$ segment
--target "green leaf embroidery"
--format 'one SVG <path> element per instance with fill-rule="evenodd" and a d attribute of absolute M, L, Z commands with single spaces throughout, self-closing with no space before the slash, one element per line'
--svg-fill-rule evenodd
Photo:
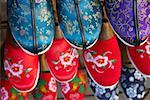
<path fill-rule="evenodd" d="M 117 61 L 115 60 L 109 60 L 113 63 Z"/>
<path fill-rule="evenodd" d="M 20 96 L 19 95 L 18 100 L 23 100 L 23 98 L 24 97 Z"/>
<path fill-rule="evenodd" d="M 47 84 L 46 83 L 44 80 L 39 80 L 39 84 L 38 85 L 39 87 Z"/>
<path fill-rule="evenodd" d="M 12 93 L 16 95 L 19 93 L 13 88 L 9 91 Z"/>
<path fill-rule="evenodd" d="M 74 78 L 72 81 L 72 83 L 77 83 L 81 82 L 81 79 L 79 78 Z"/>
<path fill-rule="evenodd" d="M 84 93 L 85 89 L 83 84 L 81 85 L 80 86 L 79 91 L 80 93 Z"/>
<path fill-rule="evenodd" d="M 37 91 L 33 94 L 35 98 L 39 100 L 42 96 L 42 94 L 41 94 Z"/>

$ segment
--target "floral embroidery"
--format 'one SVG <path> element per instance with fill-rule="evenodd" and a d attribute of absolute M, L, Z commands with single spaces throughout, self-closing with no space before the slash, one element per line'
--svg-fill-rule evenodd
<path fill-rule="evenodd" d="M 68 93 L 68 92 L 71 88 L 70 89 L 69 83 L 65 82 L 67 83 L 62 83 L 61 85 L 63 93 L 66 93 L 64 94 Z"/>
<path fill-rule="evenodd" d="M 143 78 L 140 72 L 139 71 L 135 71 L 134 75 L 135 79 L 140 80 L 142 78 Z"/>
<path fill-rule="evenodd" d="M 12 77 L 15 76 L 19 78 L 21 78 L 21 73 L 22 75 L 24 73 L 28 79 L 30 76 L 28 73 L 33 69 L 31 68 L 24 69 L 22 63 L 21 65 L 22 61 L 21 59 L 18 63 L 13 63 L 11 66 L 8 61 L 9 60 L 5 60 L 4 62 L 4 66 L 5 70 L 10 72 L 12 75 Z M 10 73 L 9 75 L 8 73 L 8 77 L 11 77 Z"/>
<path fill-rule="evenodd" d="M 48 84 L 49 88 L 49 90 L 53 91 L 51 92 L 56 92 L 57 88 L 56 84 L 56 80 L 53 78 L 52 77 Z"/>
<path fill-rule="evenodd" d="M 65 54 L 59 57 L 62 65 L 64 65 L 66 68 L 67 65 L 71 65 L 74 58 L 73 57 L 73 56 L 68 53 Z"/>
<path fill-rule="evenodd" d="M 8 100 L 9 96 L 8 95 L 8 91 L 4 88 L 6 87 L 2 87 L 0 90 L 0 96 L 2 100 Z"/>
<path fill-rule="evenodd" d="M 134 13 L 135 13 L 133 5 L 134 7 L 134 1 L 132 0 L 104 0 L 106 1 L 105 4 L 107 12 L 108 17 L 115 31 L 119 34 L 122 39 L 133 45 L 136 45 L 136 39 L 135 41 L 136 35 L 137 34 L 139 34 L 141 42 L 143 42 L 150 33 L 149 29 L 150 25 L 148 16 L 149 14 L 150 13 L 146 11 L 149 9 L 149 4 L 148 0 L 136 0 L 138 1 L 136 5 L 137 5 L 138 23 L 135 23 L 139 25 L 139 29 L 137 29 L 141 32 L 137 33 L 136 32 L 134 26 L 135 25 L 134 18 Z"/>
<path fill-rule="evenodd" d="M 58 61 L 52 61 L 53 64 L 57 65 L 60 63 L 64 66 L 63 69 L 66 69 L 66 68 L 70 67 L 70 68 L 67 70 L 66 71 L 70 71 L 69 69 L 72 69 L 72 66 L 76 65 L 76 62 L 74 61 L 74 59 L 78 58 L 78 53 L 77 50 L 72 48 L 69 50 L 70 52 L 69 53 L 67 52 L 67 53 L 62 53 L 61 56 L 60 56 Z M 58 70 L 61 68 L 61 66 L 55 66 L 55 69 Z M 71 67 L 70 66 L 71 66 Z"/>
<path fill-rule="evenodd" d="M 99 55 L 99 56 L 96 57 L 93 62 L 99 67 L 102 67 L 107 65 L 108 63 L 108 57 L 104 57 Z"/>
<path fill-rule="evenodd" d="M 17 6 L 15 2 L 8 1 L 8 17 L 9 23 L 11 30 L 11 32 L 14 36 L 16 40 L 23 48 L 31 53 L 33 53 L 35 52 L 33 48 L 34 48 L 33 40 L 33 28 L 32 21 L 33 21 L 32 17 L 32 13 L 31 0 L 20 0 L 22 1 L 17 1 Z M 41 53 L 42 51 L 46 50 L 46 48 L 50 46 L 52 41 L 54 37 L 54 20 L 53 11 L 52 2 L 47 0 L 35 0 L 35 6 L 36 14 L 35 12 L 36 28 L 36 35 L 37 41 L 36 41 L 38 45 L 37 46 L 37 53 Z"/>
<path fill-rule="evenodd" d="M 80 29 L 80 26 L 78 22 L 77 14 L 78 14 L 75 8 L 75 5 L 73 0 L 67 0 L 61 1 L 63 0 L 57 0 L 57 8 L 60 26 L 63 32 L 65 37 L 69 42 L 77 47 L 82 48 L 83 44 L 82 37 L 82 33 Z M 100 32 L 102 20 L 102 11 L 100 3 L 98 0 L 83 0 L 78 2 L 79 3 L 78 5 L 80 9 L 80 13 L 83 26 L 85 38 L 86 46 L 88 47 L 93 44 L 96 39 L 97 41 Z"/>
<path fill-rule="evenodd" d="M 92 53 L 98 53 L 94 51 L 90 51 L 92 52 L 85 52 L 85 56 L 84 54 L 85 58 L 85 60 L 88 62 L 93 62 L 92 68 L 94 69 L 99 73 L 104 73 L 104 70 L 100 70 L 99 68 L 105 69 L 108 68 L 114 69 L 114 67 L 112 63 L 116 62 L 116 60 L 115 59 L 109 60 L 107 56 L 107 54 L 112 54 L 112 52 L 108 51 L 104 52 L 102 55 L 98 55 L 94 58 L 92 55 Z"/>

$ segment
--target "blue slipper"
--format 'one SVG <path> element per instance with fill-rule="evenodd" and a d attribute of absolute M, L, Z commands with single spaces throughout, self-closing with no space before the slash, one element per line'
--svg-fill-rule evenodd
<path fill-rule="evenodd" d="M 146 78 L 139 72 L 134 68 L 127 68 L 125 65 L 122 69 L 121 77 L 120 82 L 122 88 L 124 93 L 129 100 L 140 100 L 142 99 L 144 95 L 145 85 Z"/>
<path fill-rule="evenodd" d="M 89 84 L 93 91 L 95 96 L 97 97 L 97 100 L 119 100 L 119 94 L 118 85 L 114 86 L 116 87 L 110 88 L 106 88 L 98 86 L 97 84 L 93 82 L 93 81 L 89 76 L 88 80 Z"/>

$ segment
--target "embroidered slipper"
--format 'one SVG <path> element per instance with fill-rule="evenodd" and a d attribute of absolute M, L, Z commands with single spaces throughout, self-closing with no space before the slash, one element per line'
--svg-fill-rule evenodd
<path fill-rule="evenodd" d="M 139 71 L 144 75 L 148 77 L 150 77 L 150 67 L 149 69 L 150 65 L 150 36 L 148 40 L 145 44 L 141 45 L 143 46 L 131 47 L 127 47 L 127 50 L 128 56 L 131 62 L 138 71 Z"/>
<path fill-rule="evenodd" d="M 75 78 L 70 82 L 60 83 L 61 88 L 63 96 L 64 96 L 65 100 L 84 100 L 84 98 L 86 91 L 87 86 L 86 77 L 85 73 L 82 71 L 78 71 L 78 72 Z"/>
<path fill-rule="evenodd" d="M 108 88 L 113 87 L 118 83 L 120 75 L 121 67 L 121 59 L 120 50 L 118 46 L 117 40 L 115 36 L 114 35 L 111 39 L 105 40 L 100 40 L 91 48 L 87 50 L 85 50 L 83 54 L 84 58 L 85 66 L 87 70 L 88 73 L 92 79 L 98 86 L 102 87 L 106 87 Z"/>
<path fill-rule="evenodd" d="M 107 88 L 101 87 L 96 84 L 95 83 L 89 76 L 88 81 L 88 82 L 93 91 L 95 96 L 96 96 L 98 100 L 119 100 L 119 92 L 118 85 L 117 85 L 113 88 Z"/>
<path fill-rule="evenodd" d="M 11 83 L 13 87 L 20 92 L 28 92 L 32 91 L 35 87 L 37 83 L 39 76 L 39 71 L 40 69 L 38 65 L 38 56 L 36 55 L 29 55 L 23 51 L 20 47 L 14 47 L 7 42 L 9 41 L 6 41 L 6 43 L 4 51 L 5 55 L 4 53 L 4 68 L 9 81 L 10 81 L 10 85 Z"/>
<path fill-rule="evenodd" d="M 49 71 L 48 73 L 46 72 L 42 72 L 40 76 L 40 78 L 38 84 L 32 93 L 35 99 L 38 100 L 56 100 L 56 94 L 57 86 L 56 81 L 52 76 Z"/>
<path fill-rule="evenodd" d="M 146 43 L 147 38 L 150 34 L 150 14 L 150 10 L 149 5 L 150 7 L 150 1 L 148 0 L 129 0 L 131 1 L 125 0 L 105 0 L 105 5 L 107 13 L 107 15 L 112 26 L 116 33 L 116 34 L 121 41 L 125 44 L 129 46 L 133 46 L 142 45 L 145 41 Z"/>
<path fill-rule="evenodd" d="M 50 69 L 51 73 L 56 80 L 60 82 L 64 82 L 71 81 L 75 76 L 77 72 L 78 68 L 78 53 L 76 49 L 71 47 L 66 41 L 63 37 L 62 39 L 58 39 L 54 40 L 54 42 L 51 48 L 45 53 L 48 65 Z"/>
<path fill-rule="evenodd" d="M 96 42 L 98 40 L 101 29 L 102 21 L 102 12 L 101 5 L 99 0 L 79 0 L 81 1 L 75 0 L 56 0 L 57 2 L 56 1 L 58 15 L 58 19 L 60 24 L 60 28 L 62 29 L 65 39 L 73 46 L 79 49 L 88 48 L 92 47 Z"/>
<path fill-rule="evenodd" d="M 42 54 L 47 51 L 50 47 L 52 43 L 54 36 L 54 21 L 53 10 L 51 1 L 47 0 L 8 0 L 7 4 L 8 10 L 8 20 L 11 32 L 18 45 L 26 52 L 30 54 Z"/>
<path fill-rule="evenodd" d="M 5 79 L 1 80 L 2 82 L 1 81 L 0 94 L 0 100 L 28 100 L 28 93 L 23 93 L 19 92 L 15 89 L 14 89 L 8 80 L 3 80 Z"/>
<path fill-rule="evenodd" d="M 123 65 L 122 70 L 120 81 L 121 86 L 123 90 L 123 91 L 128 99 L 129 100 L 142 100 L 143 97 L 145 93 L 144 94 L 145 86 L 145 80 L 146 80 L 144 76 L 134 68 L 127 68 L 125 65 L 124 67 Z"/>

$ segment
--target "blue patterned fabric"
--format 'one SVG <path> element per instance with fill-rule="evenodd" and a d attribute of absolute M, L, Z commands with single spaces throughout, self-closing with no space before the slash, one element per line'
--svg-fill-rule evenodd
<path fill-rule="evenodd" d="M 62 29 L 65 39 L 74 46 L 80 49 L 84 48 L 83 47 L 83 42 L 87 43 L 86 44 L 86 48 L 88 48 L 92 46 L 96 41 L 97 40 L 98 40 L 101 29 L 102 21 L 102 9 L 99 0 L 57 0 L 57 5 L 58 17 L 60 25 L 61 30 Z M 75 1 L 79 2 L 78 3 L 79 11 L 79 13 L 75 6 Z M 83 32 L 82 34 L 81 28 L 79 22 L 83 23 L 82 24 L 82 28 L 83 26 L 84 33 Z M 84 34 L 85 40 L 84 42 L 83 40 L 83 34 Z M 80 15 L 80 18 L 76 16 L 79 15 Z M 81 21 L 78 20 L 78 18 L 81 20 Z"/>
<path fill-rule="evenodd" d="M 118 85 L 114 86 L 116 87 L 111 88 L 107 88 L 101 87 L 94 83 L 92 79 L 89 77 L 88 80 L 88 82 L 94 93 L 94 94 L 97 98 L 97 100 L 119 100 L 119 94 Z"/>
<path fill-rule="evenodd" d="M 54 35 L 54 20 L 52 4 L 51 0 L 35 0 L 35 21 L 36 29 L 35 27 L 36 32 L 35 33 L 33 31 L 34 27 L 33 26 L 33 21 L 32 16 L 34 16 L 33 12 L 32 14 L 33 3 L 30 2 L 33 0 L 8 0 L 8 19 L 11 31 L 12 34 L 16 41 L 17 41 L 18 45 L 22 47 L 24 51 L 26 51 L 29 53 L 35 53 L 35 49 L 37 49 L 37 53 L 40 54 L 44 53 L 47 49 L 51 46 Z M 36 41 L 34 40 L 33 35 L 33 34 L 35 34 L 36 40 Z M 35 48 L 34 41 L 36 42 L 37 46 L 37 48 Z"/>
<path fill-rule="evenodd" d="M 145 86 L 145 82 L 146 78 L 138 71 L 134 68 L 127 68 L 125 65 L 122 69 L 121 77 L 120 82 L 120 83 L 122 87 L 123 91 L 127 97 L 128 99 L 129 100 L 142 100 L 144 94 Z"/>

